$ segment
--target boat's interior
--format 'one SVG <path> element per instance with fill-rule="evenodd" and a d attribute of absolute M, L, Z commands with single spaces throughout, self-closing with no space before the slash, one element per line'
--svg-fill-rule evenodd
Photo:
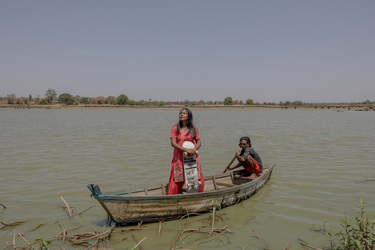
<path fill-rule="evenodd" d="M 243 170 L 236 171 L 232 171 L 216 175 L 206 176 L 204 178 L 204 192 L 208 192 L 230 188 L 235 187 L 255 180 L 253 180 L 242 176 L 245 171 Z M 114 195 L 139 196 L 154 196 L 167 195 L 168 189 L 168 184 L 163 184 L 156 187 L 148 188 L 146 187 L 143 189 L 120 193 L 111 193 Z M 266 173 L 269 169 L 264 169 L 262 174 L 258 178 L 254 179 L 256 180 Z M 180 192 L 180 194 L 186 193 L 185 185 Z"/>

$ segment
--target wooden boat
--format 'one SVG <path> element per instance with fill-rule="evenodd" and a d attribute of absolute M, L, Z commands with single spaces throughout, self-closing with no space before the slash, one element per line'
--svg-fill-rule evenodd
<path fill-rule="evenodd" d="M 215 175 L 204 177 L 205 183 L 205 190 L 201 193 L 185 194 L 183 189 L 181 194 L 173 195 L 167 195 L 167 185 L 161 185 L 157 187 L 149 188 L 127 192 L 102 193 L 98 185 L 88 183 L 88 187 L 94 196 L 108 213 L 109 218 L 117 224 L 132 224 L 141 222 L 145 223 L 166 220 L 178 219 L 188 214 L 197 213 L 203 213 L 212 210 L 213 204 L 219 202 L 221 208 L 233 205 L 249 198 L 262 188 L 270 178 L 275 165 L 269 166 L 264 167 L 262 174 L 254 180 L 250 180 L 240 176 L 245 170 L 232 171 Z"/>

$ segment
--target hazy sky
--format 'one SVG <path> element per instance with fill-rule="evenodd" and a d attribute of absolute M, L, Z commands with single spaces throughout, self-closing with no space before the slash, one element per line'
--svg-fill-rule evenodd
<path fill-rule="evenodd" d="M 361 102 L 367 100 L 375 101 L 375 0 L 356 1 L 350 0 L 226 0 L 141 0 L 137 1 L 115 0 L 100 1 L 92 0 L 45 0 L 21 1 L 0 1 L 0 96 L 11 94 L 18 96 L 44 96 L 47 89 L 54 89 L 58 95 L 64 93 L 89 97 L 126 95 L 133 100 L 183 101 L 190 100 L 220 101 L 229 96 L 236 100 L 252 99 L 260 102 L 299 101 L 308 102 Z"/>

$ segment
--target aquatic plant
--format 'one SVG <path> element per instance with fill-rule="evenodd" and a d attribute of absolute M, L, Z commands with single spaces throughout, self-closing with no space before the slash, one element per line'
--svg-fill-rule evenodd
<path fill-rule="evenodd" d="M 360 203 L 361 203 L 359 215 L 358 217 L 355 217 L 355 224 L 350 224 L 348 218 L 342 220 L 341 226 L 343 227 L 343 230 L 338 233 L 337 234 L 340 240 L 340 244 L 345 247 L 345 249 L 375 249 L 375 218 L 367 215 L 364 210 L 365 206 L 365 201 L 364 203 L 361 199 Z"/>
<path fill-rule="evenodd" d="M 362 249 L 366 250 L 375 249 L 375 217 L 369 216 L 365 213 L 365 203 L 361 199 L 360 203 L 360 207 L 359 216 L 351 219 L 347 218 L 343 219 L 340 224 L 342 228 L 337 233 L 326 230 L 325 225 L 323 230 L 315 230 L 327 234 L 330 238 L 330 249 Z M 325 220 L 324 225 L 327 224 Z"/>
<path fill-rule="evenodd" d="M 39 247 L 38 245 L 37 249 L 45 250 L 48 249 L 48 245 L 51 244 L 51 241 L 44 238 L 39 238 L 35 240 L 34 243 L 39 243 Z"/>
<path fill-rule="evenodd" d="M 59 244 L 68 248 L 80 248 L 91 249 L 106 248 L 108 244 L 117 244 L 122 241 L 123 249 L 133 250 L 134 249 L 140 249 L 142 243 L 149 239 L 146 237 L 140 240 L 132 233 L 136 231 L 151 230 L 157 231 L 158 238 L 161 238 L 161 234 L 167 232 L 177 232 L 177 236 L 173 241 L 171 249 L 181 248 L 185 243 L 186 237 L 191 237 L 190 244 L 195 244 L 195 247 L 215 241 L 221 242 L 225 238 L 224 234 L 233 233 L 228 229 L 228 225 L 221 227 L 217 227 L 216 224 L 223 224 L 225 220 L 215 212 L 221 208 L 221 203 L 217 200 L 211 200 L 212 212 L 209 216 L 203 216 L 194 220 L 189 216 L 198 215 L 197 213 L 191 214 L 187 214 L 179 220 L 186 219 L 181 223 L 181 227 L 162 230 L 162 221 L 159 221 L 159 225 L 158 229 L 150 227 L 143 226 L 141 221 L 136 227 L 131 226 L 127 227 L 117 227 L 113 225 L 109 228 L 105 226 L 99 229 L 95 228 L 91 231 L 87 232 L 79 232 L 80 226 L 72 227 L 64 229 L 59 220 L 55 222 L 61 231 L 53 236 L 45 237 L 46 236 L 39 237 L 32 242 L 27 240 L 27 236 L 30 236 L 29 232 L 34 232 L 46 224 L 41 224 L 23 233 L 15 232 L 12 243 L 5 242 L 5 249 L 11 248 L 16 249 L 33 249 L 48 250 L 52 245 L 55 249 Z M 92 206 L 79 213 L 74 212 L 76 207 L 68 204 L 62 196 L 59 198 L 66 204 L 62 208 L 67 211 L 70 221 L 92 208 L 97 206 Z M 10 227 L 15 227 L 27 221 L 19 221 L 11 223 L 0 222 L 3 226 L 0 230 Z M 21 238 L 23 242 L 15 242 Z M 7 208 L 1 204 L 2 207 Z"/>

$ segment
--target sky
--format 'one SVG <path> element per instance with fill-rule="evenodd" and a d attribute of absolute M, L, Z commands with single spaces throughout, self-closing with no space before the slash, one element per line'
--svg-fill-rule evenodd
<path fill-rule="evenodd" d="M 167 0 L 109 0 L 105 1 L 91 0 L 32 0 L 0 1 L 0 97 L 14 94 L 18 97 L 43 97 L 48 89 L 54 89 L 58 95 L 65 93 L 89 97 L 127 95 L 131 100 L 184 101 L 222 101 L 227 97 L 244 101 L 248 99 L 260 102 L 300 101 L 305 102 L 362 102 L 368 100 L 375 101 L 375 1 L 371 0 L 304 0 L 191 0 L 187 1 Z"/>

